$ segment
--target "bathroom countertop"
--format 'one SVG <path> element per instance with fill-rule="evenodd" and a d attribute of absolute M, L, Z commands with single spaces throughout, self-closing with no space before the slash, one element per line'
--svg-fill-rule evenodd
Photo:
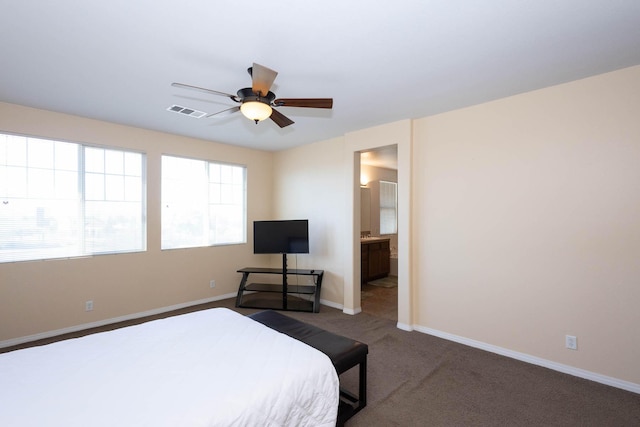
<path fill-rule="evenodd" d="M 361 238 L 361 243 L 366 243 L 380 241 L 387 241 L 391 239 L 388 237 L 384 237 L 376 236 L 374 237 L 369 237 Z"/>

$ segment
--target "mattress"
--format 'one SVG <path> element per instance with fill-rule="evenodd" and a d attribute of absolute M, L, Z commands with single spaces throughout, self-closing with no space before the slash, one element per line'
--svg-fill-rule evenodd
<path fill-rule="evenodd" d="M 226 308 L 215 308 L 46 345 L 0 354 L 0 426 L 7 426 L 330 426 L 335 426 L 339 397 L 339 386 L 337 374 L 329 358 L 313 348 Z"/>

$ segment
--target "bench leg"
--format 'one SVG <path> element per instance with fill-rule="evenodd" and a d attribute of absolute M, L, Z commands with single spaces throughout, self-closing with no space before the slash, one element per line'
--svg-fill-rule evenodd
<path fill-rule="evenodd" d="M 359 374 L 359 410 L 366 406 L 367 402 L 367 394 L 366 390 L 367 382 L 367 360 L 365 355 L 364 360 L 360 363 Z"/>
<path fill-rule="evenodd" d="M 367 395 L 366 391 L 367 379 L 367 362 L 366 355 L 359 365 L 359 383 L 358 396 L 340 387 L 340 402 L 338 414 L 337 425 L 338 427 L 343 426 L 346 421 L 366 406 L 367 402 Z"/>

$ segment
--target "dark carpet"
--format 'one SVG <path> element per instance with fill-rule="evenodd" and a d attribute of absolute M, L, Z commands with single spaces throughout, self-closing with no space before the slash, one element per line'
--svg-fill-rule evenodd
<path fill-rule="evenodd" d="M 287 315 L 368 344 L 368 406 L 347 422 L 347 426 L 598 426 L 640 426 L 640 395 L 529 364 L 418 332 L 408 332 L 396 328 L 397 314 L 397 292 L 394 300 L 387 288 L 365 287 L 362 292 L 372 292 L 362 303 L 363 312 L 355 316 L 346 315 L 340 311 L 323 306 L 319 314 L 291 312 Z M 353 369 L 341 376 L 341 382 L 351 390 L 357 390 L 357 370 Z M 392 298 L 392 308 L 384 306 L 383 298 Z M 388 318 L 395 308 L 395 318 Z"/>
<path fill-rule="evenodd" d="M 568 375 L 421 333 L 404 331 L 395 327 L 397 316 L 393 319 L 393 307 L 384 307 L 384 299 L 394 297 L 376 295 L 376 286 L 371 289 L 363 287 L 363 312 L 355 316 L 347 315 L 338 310 L 322 306 L 319 313 L 286 312 L 287 315 L 339 334 L 367 343 L 369 347 L 368 368 L 368 406 L 347 422 L 347 426 L 625 426 L 640 426 L 640 395 Z M 235 309 L 234 298 L 170 313 L 176 314 L 219 306 L 231 308 L 245 314 L 259 311 L 252 309 Z M 357 390 L 357 369 L 352 369 L 341 376 L 341 383 L 351 390 Z M 167 316 L 162 315 L 142 320 L 132 321 L 88 331 L 95 332 Z M 84 333 L 74 333 L 56 339 L 79 336 Z M 41 344 L 55 339 L 51 339 L 32 344 Z M 389 288 L 377 287 L 383 292 Z M 396 300 L 387 305 L 397 305 Z"/>

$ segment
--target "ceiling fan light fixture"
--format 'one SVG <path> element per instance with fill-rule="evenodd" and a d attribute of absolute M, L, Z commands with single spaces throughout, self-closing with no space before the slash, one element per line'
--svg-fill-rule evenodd
<path fill-rule="evenodd" d="M 252 80 L 252 85 L 238 90 L 235 95 L 196 86 L 174 82 L 171 86 L 176 87 L 196 90 L 211 94 L 227 97 L 239 105 L 205 116 L 210 117 L 224 113 L 241 111 L 244 116 L 256 123 L 269 118 L 279 127 L 283 128 L 295 123 L 279 111 L 271 107 L 325 108 L 323 109 L 331 109 L 333 105 L 333 98 L 284 98 L 276 99 L 276 96 L 270 89 L 278 73 L 275 71 L 261 65 L 254 63 L 248 70 Z"/>
<path fill-rule="evenodd" d="M 270 117 L 272 113 L 272 109 L 271 106 L 263 102 L 257 101 L 244 101 L 240 107 L 240 109 L 243 115 L 251 120 L 255 121 L 256 123 Z"/>

